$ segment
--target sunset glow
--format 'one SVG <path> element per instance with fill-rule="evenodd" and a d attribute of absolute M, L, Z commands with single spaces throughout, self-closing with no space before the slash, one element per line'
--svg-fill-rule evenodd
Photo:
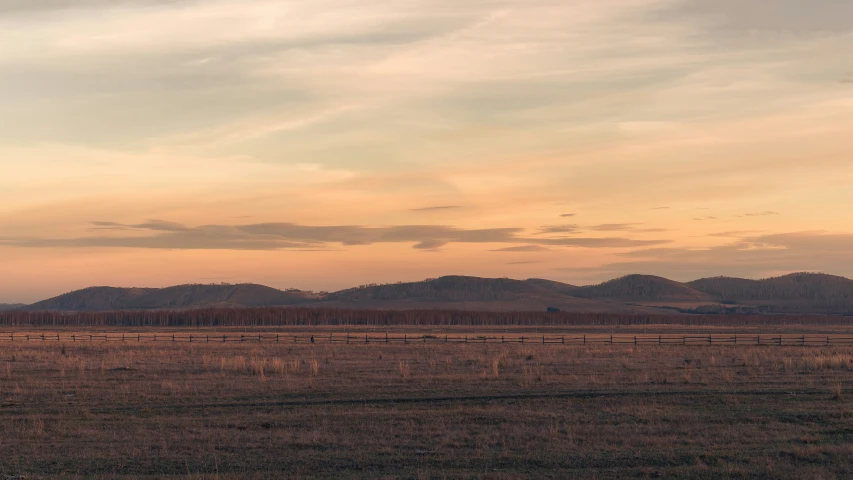
<path fill-rule="evenodd" d="M 853 4 L 847 0 L 749 2 L 726 0 L 411 1 L 407 2 L 226 0 L 0 1 L 0 302 L 29 302 L 89 285 L 162 286 L 184 283 L 253 282 L 281 288 L 332 290 L 365 283 L 415 280 L 449 274 L 520 278 L 539 277 L 583 285 L 638 271 L 684 281 L 718 274 L 756 278 L 798 271 L 853 275 L 853 74 Z"/>

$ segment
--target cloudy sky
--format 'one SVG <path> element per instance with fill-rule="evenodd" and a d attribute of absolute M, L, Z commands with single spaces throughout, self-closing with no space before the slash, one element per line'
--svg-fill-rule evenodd
<path fill-rule="evenodd" d="M 853 276 L 853 2 L 846 0 L 472 0 L 463 2 L 443 0 L 0 0 L 0 302 L 27 302 L 90 285 L 155 286 L 193 282 L 257 282 L 273 286 L 332 290 L 361 283 L 419 279 L 447 274 L 547 278 L 584 284 L 635 271 L 686 280 L 712 275 L 760 277 L 805 270 Z"/>

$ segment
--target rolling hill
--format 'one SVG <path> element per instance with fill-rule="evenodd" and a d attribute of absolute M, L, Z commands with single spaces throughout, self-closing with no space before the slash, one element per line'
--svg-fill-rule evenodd
<path fill-rule="evenodd" d="M 189 284 L 158 289 L 154 288 L 134 288 L 92 287 L 68 293 L 27 306 L 25 310 L 49 310 L 72 311 L 86 310 L 97 311 L 129 309 L 166 309 L 214 306 L 242 306 L 246 307 L 290 305 L 310 300 L 312 294 L 299 291 L 283 291 L 261 285 L 251 284 L 223 285 L 211 285 Z"/>
<path fill-rule="evenodd" d="M 572 291 L 572 295 L 583 298 L 616 299 L 627 301 L 657 301 L 704 303 L 714 302 L 712 297 L 706 293 L 695 289 L 687 285 L 661 277 L 635 274 L 618 278 L 596 285 L 580 287 Z"/>
<path fill-rule="evenodd" d="M 576 286 L 551 280 L 535 278 L 524 280 L 462 276 L 447 276 L 420 281 L 379 285 L 373 284 L 326 294 L 295 290 L 282 290 L 255 284 L 194 284 L 160 288 L 136 288 L 92 287 L 68 293 L 30 305 L 0 305 L 0 310 L 21 309 L 32 311 L 93 311 L 147 309 L 180 309 L 217 306 L 248 307 L 301 305 L 338 308 L 391 309 L 438 309 L 524 311 L 541 311 L 549 307 L 574 312 L 641 313 L 758 313 L 816 313 L 843 314 L 853 312 L 853 279 L 823 274 L 798 273 L 759 280 L 724 277 L 705 278 L 685 283 L 648 275 L 630 275 L 591 286 Z"/>
<path fill-rule="evenodd" d="M 789 313 L 811 312 L 820 313 L 853 313 L 853 280 L 838 276 L 815 273 L 795 273 L 787 275 L 759 280 L 725 277 L 706 278 L 687 283 L 691 287 L 711 295 L 715 300 L 729 304 L 741 304 L 762 306 L 762 310 L 770 312 Z"/>
<path fill-rule="evenodd" d="M 396 309 L 452 309 L 498 311 L 541 311 L 549 307 L 571 312 L 670 313 L 643 307 L 628 306 L 621 303 L 574 297 L 565 293 L 578 288 L 571 285 L 542 279 L 517 280 L 506 278 L 485 278 L 465 276 L 445 276 L 422 281 L 380 285 L 368 285 L 332 293 L 325 297 L 319 305 L 347 308 Z"/>

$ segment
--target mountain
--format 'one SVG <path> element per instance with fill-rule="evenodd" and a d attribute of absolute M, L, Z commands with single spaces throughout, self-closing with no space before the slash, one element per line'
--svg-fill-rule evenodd
<path fill-rule="evenodd" d="M 711 295 L 714 299 L 727 304 L 761 305 L 763 311 L 785 313 L 853 313 L 853 280 L 838 276 L 815 273 L 795 273 L 787 275 L 758 280 L 724 277 L 704 278 L 686 284 L 691 287 Z"/>
<path fill-rule="evenodd" d="M 207 285 L 191 284 L 162 288 L 134 288 L 92 287 L 68 293 L 27 306 L 25 310 L 42 310 L 77 311 L 82 310 L 97 311 L 131 309 L 155 309 L 188 308 L 210 306 L 271 306 L 295 304 L 317 298 L 313 293 L 294 290 L 283 291 L 261 285 L 251 284 L 225 285 Z"/>
<path fill-rule="evenodd" d="M 23 304 L 10 304 L 0 303 L 0 311 L 4 311 L 13 310 L 25 307 L 27 305 Z"/>
<path fill-rule="evenodd" d="M 596 285 L 580 287 L 572 291 L 571 295 L 584 298 L 599 298 L 618 299 L 628 301 L 662 301 L 685 302 L 713 302 L 712 297 L 706 293 L 695 289 L 687 285 L 661 277 L 635 274 L 622 277 Z"/>

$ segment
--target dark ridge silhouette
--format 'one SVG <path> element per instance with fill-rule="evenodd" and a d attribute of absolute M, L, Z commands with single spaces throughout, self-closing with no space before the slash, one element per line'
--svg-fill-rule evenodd
<path fill-rule="evenodd" d="M 567 313 L 602 312 L 626 314 L 705 314 L 716 313 L 734 315 L 765 313 L 815 314 L 853 314 L 853 280 L 825 274 L 798 273 L 760 280 L 724 277 L 706 278 L 684 283 L 647 275 L 629 275 L 596 285 L 580 287 L 550 280 L 536 278 L 524 280 L 462 276 L 446 276 L 422 281 L 380 285 L 365 285 L 332 293 L 277 289 L 255 284 L 182 285 L 164 288 L 132 288 L 92 287 L 68 293 L 27 306 L 4 305 L 0 310 L 53 311 L 94 311 L 188 309 L 208 307 L 234 307 L 311 306 L 330 309 L 394 310 L 431 309 L 495 311 L 545 311 L 549 306 Z"/>
<path fill-rule="evenodd" d="M 635 274 L 622 277 L 592 286 L 580 287 L 573 291 L 572 295 L 585 298 L 605 298 L 635 300 L 703 301 L 712 301 L 711 297 L 707 294 L 680 283 L 662 277 Z"/>
<path fill-rule="evenodd" d="M 24 309 L 33 311 L 44 310 L 50 310 L 73 311 L 78 310 L 91 311 L 117 310 L 130 308 L 138 298 L 158 290 L 151 288 L 123 288 L 99 286 L 74 291 L 29 305 Z"/>
<path fill-rule="evenodd" d="M 22 308 L 27 306 L 24 304 L 12 304 L 0 303 L 0 311 L 14 310 Z"/>
<path fill-rule="evenodd" d="M 136 300 L 133 304 L 133 308 L 151 309 L 180 308 L 220 305 L 229 305 L 251 307 L 289 305 L 300 303 L 310 299 L 310 294 L 295 290 L 284 291 L 261 285 L 253 284 L 221 285 L 209 285 L 189 284 L 159 289 Z"/>
<path fill-rule="evenodd" d="M 787 275 L 758 280 L 724 277 L 717 277 L 700 279 L 686 284 L 711 295 L 718 301 L 729 304 L 735 303 L 760 304 L 768 311 L 780 312 L 853 313 L 853 280 L 838 276 L 816 273 L 794 273 Z"/>
<path fill-rule="evenodd" d="M 93 287 L 71 292 L 24 307 L 29 311 L 49 310 L 72 311 L 101 311 L 131 309 L 159 309 L 192 308 L 220 305 L 245 306 L 270 306 L 295 304 L 310 299 L 312 294 L 296 290 L 283 291 L 261 285 L 249 284 L 227 285 L 212 285 L 190 284 L 157 289 L 153 288 L 131 288 Z"/>
<path fill-rule="evenodd" d="M 326 299 L 331 300 L 419 300 L 442 301 L 511 301 L 516 300 L 524 294 L 542 294 L 543 289 L 533 284 L 523 281 L 505 278 L 486 278 L 463 276 L 443 276 L 443 277 L 416 282 L 378 285 L 368 285 L 332 293 Z"/>

